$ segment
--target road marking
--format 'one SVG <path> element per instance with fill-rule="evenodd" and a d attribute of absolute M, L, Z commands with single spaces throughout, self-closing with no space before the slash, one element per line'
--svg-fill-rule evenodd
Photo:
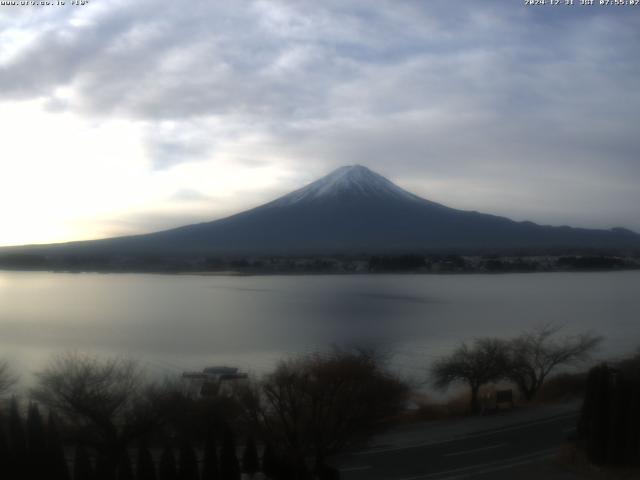
<path fill-rule="evenodd" d="M 564 420 L 579 416 L 578 412 L 560 415 L 545 419 L 511 426 L 503 427 L 493 430 L 476 433 L 443 440 L 431 441 L 403 446 L 397 446 L 385 448 L 374 448 L 358 452 L 354 452 L 350 455 L 356 456 L 363 455 L 369 455 L 390 452 L 406 450 L 454 442 L 469 439 L 489 436 L 509 431 L 524 429 L 532 426 Z"/>
<path fill-rule="evenodd" d="M 503 447 L 507 445 L 507 443 L 501 443 L 499 444 L 473 449 L 446 454 L 443 456 L 449 457 L 454 456 L 458 456 L 477 452 Z"/>
<path fill-rule="evenodd" d="M 512 468 L 519 466 L 528 464 L 538 460 L 550 457 L 557 452 L 557 448 L 539 451 L 529 454 L 511 458 L 507 460 L 500 461 L 496 461 L 434 473 L 430 474 L 399 478 L 393 480 L 456 480 Z"/>
<path fill-rule="evenodd" d="M 339 469 L 341 472 L 345 472 L 358 471 L 367 470 L 372 468 L 372 466 L 356 466 L 354 467 L 341 468 Z"/>
<path fill-rule="evenodd" d="M 562 432 L 564 433 L 568 433 L 576 431 L 578 429 L 574 426 L 570 427 L 568 427 L 563 429 Z"/>

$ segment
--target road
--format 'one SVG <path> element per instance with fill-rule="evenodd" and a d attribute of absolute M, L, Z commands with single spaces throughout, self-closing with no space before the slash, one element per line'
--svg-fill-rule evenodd
<path fill-rule="evenodd" d="M 404 446 L 381 447 L 354 453 L 340 459 L 339 464 L 343 480 L 449 480 L 467 478 L 485 478 L 494 480 L 504 478 L 523 478 L 513 474 L 528 465 L 553 456 L 570 433 L 575 429 L 577 413 L 570 413 L 467 435 L 463 437 L 442 442 L 432 441 Z"/>

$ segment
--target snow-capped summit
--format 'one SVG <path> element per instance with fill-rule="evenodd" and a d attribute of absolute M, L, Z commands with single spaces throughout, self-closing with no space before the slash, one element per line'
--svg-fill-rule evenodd
<path fill-rule="evenodd" d="M 421 201 L 422 199 L 399 187 L 384 177 L 361 165 L 347 165 L 339 168 L 306 186 L 282 197 L 270 203 L 269 206 L 284 206 L 310 202 L 320 202 L 333 199 L 346 200 L 350 198 L 373 199 L 381 200 L 390 199 L 416 201 Z"/>

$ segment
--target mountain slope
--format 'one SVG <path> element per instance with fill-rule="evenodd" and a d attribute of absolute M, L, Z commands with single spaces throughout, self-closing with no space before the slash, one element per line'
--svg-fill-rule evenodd
<path fill-rule="evenodd" d="M 220 220 L 187 226 L 151 234 L 41 247 L 32 247 L 32 251 L 49 254 L 56 253 L 129 255 L 164 254 L 204 255 L 217 254 L 288 254 L 377 253 L 396 251 L 419 251 L 435 249 L 460 250 L 531 248 L 617 248 L 640 247 L 640 236 L 625 229 L 597 230 L 542 226 L 527 222 L 516 222 L 503 217 L 453 209 L 421 198 L 406 191 L 365 167 L 356 165 L 340 168 L 317 181 L 262 206 Z"/>

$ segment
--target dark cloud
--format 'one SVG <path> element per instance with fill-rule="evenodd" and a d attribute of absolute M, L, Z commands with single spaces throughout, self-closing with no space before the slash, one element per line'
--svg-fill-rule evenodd
<path fill-rule="evenodd" d="M 163 129 L 160 125 L 150 128 L 147 134 L 147 151 L 148 157 L 152 163 L 154 169 L 161 170 L 169 168 L 177 164 L 192 161 L 201 161 L 206 159 L 212 153 L 213 145 L 211 141 L 201 136 L 202 130 L 192 130 L 190 126 L 186 124 L 179 124 L 178 128 Z"/>
<path fill-rule="evenodd" d="M 640 217 L 627 206 L 640 204 L 637 117 L 640 105 L 638 48 L 640 44 L 640 7 L 524 7 L 522 3 L 499 0 L 377 2 L 375 8 L 366 0 L 311 2 L 149 2 L 118 2 L 74 16 L 47 13 L 19 21 L 36 34 L 34 41 L 0 66 L 1 99 L 46 98 L 50 109 L 71 111 L 91 116 L 115 116 L 146 122 L 148 155 L 155 169 L 166 169 L 180 162 L 213 160 L 231 142 L 239 162 L 261 164 L 278 160 L 299 171 L 301 182 L 341 164 L 362 163 L 409 183 L 448 182 L 469 189 L 468 203 L 459 191 L 438 200 L 498 209 L 504 214 L 575 220 L 590 225 L 603 216 L 640 229 Z M 57 98 L 59 87 L 71 88 L 71 98 Z M 244 153 L 237 146 L 251 136 Z M 510 194 L 500 205 L 491 199 Z"/>

